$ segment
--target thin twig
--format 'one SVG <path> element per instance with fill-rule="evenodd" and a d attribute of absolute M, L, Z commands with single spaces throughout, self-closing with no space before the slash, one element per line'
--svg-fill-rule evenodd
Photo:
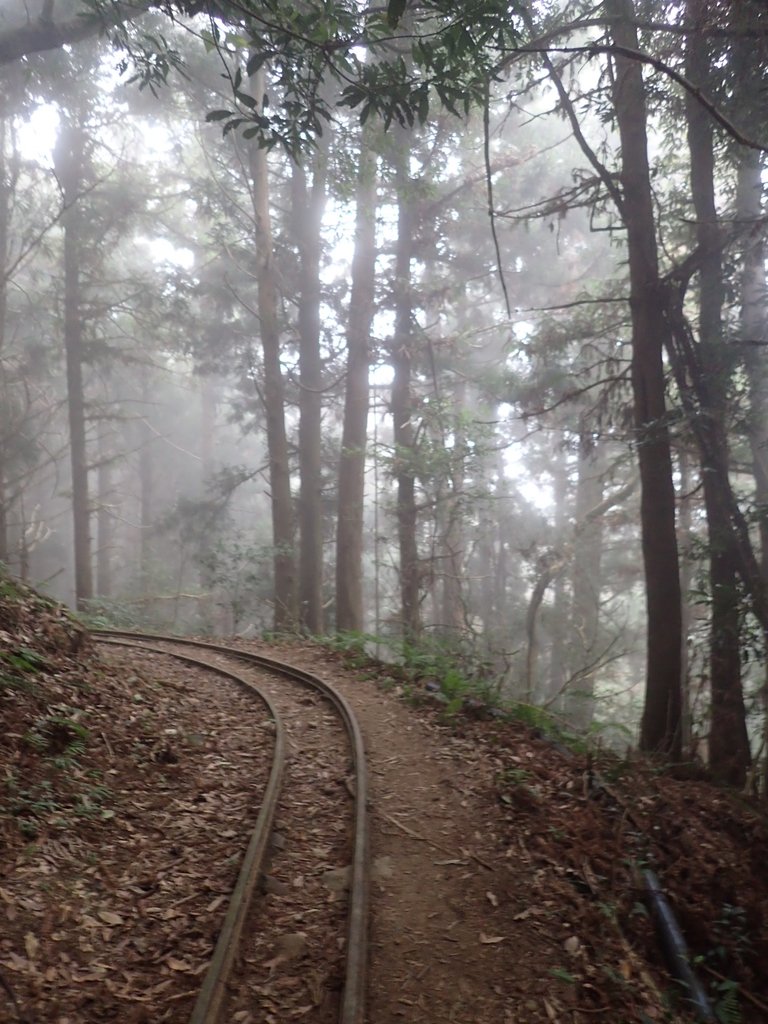
<path fill-rule="evenodd" d="M 506 306 L 507 317 L 511 320 L 512 312 L 507 285 L 502 263 L 501 252 L 496 227 L 490 151 L 490 79 L 486 79 L 486 84 L 483 111 L 483 146 L 485 166 L 485 173 L 488 203 L 488 211 L 492 236 L 495 250 L 497 268 Z"/>
<path fill-rule="evenodd" d="M 739 984 L 738 989 L 738 994 L 751 1003 L 757 1008 L 768 1013 L 768 1005 Z M 702 965 L 705 971 L 721 981 L 728 981 L 732 980 L 727 977 L 716 970 L 706 965 Z"/>
<path fill-rule="evenodd" d="M 0 985 L 8 995 L 13 1005 L 20 1024 L 31 1024 L 30 1019 L 25 1016 L 23 1012 L 20 1004 L 11 986 L 2 973 L 0 971 Z"/>
<path fill-rule="evenodd" d="M 454 851 L 434 841 L 415 832 L 385 812 L 380 810 L 378 812 L 380 816 L 403 831 L 406 834 L 415 840 L 423 842 L 444 853 L 452 857 L 457 856 Z M 489 871 L 494 871 L 493 866 L 471 851 L 467 851 L 467 855 Z"/>
<path fill-rule="evenodd" d="M 549 53 L 576 54 L 584 54 L 588 56 L 595 56 L 603 54 L 621 56 L 650 66 L 679 85 L 694 98 L 725 131 L 736 141 L 746 147 L 762 153 L 768 152 L 768 147 L 743 134 L 729 118 L 695 85 L 679 72 L 663 60 L 648 53 L 615 43 L 595 43 L 578 46 L 546 47 L 524 46 L 515 50 L 513 54 L 540 54 L 546 63 L 550 60 Z"/>

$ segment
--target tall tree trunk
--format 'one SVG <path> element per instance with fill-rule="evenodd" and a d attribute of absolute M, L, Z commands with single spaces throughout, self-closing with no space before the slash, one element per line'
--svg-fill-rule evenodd
<path fill-rule="evenodd" d="M 364 626 L 363 582 L 363 522 L 365 483 L 365 467 L 369 402 L 370 336 L 374 313 L 376 252 L 375 233 L 377 181 L 376 158 L 363 133 L 359 162 L 356 208 L 355 247 L 352 265 L 352 279 L 347 331 L 347 369 L 342 436 L 338 475 L 338 500 L 336 554 L 336 629 L 342 631 L 362 631 Z"/>
<path fill-rule="evenodd" d="M 720 495 L 720 483 L 705 456 L 702 475 L 709 541 L 709 573 L 711 596 L 710 655 L 711 718 L 709 740 L 709 763 L 716 777 L 733 784 L 743 785 L 751 760 L 741 680 L 740 619 L 737 554 L 734 550 L 730 518 Z M 699 332 L 702 362 L 707 366 L 709 381 L 709 407 L 700 411 L 715 423 L 724 445 L 723 460 L 728 462 L 725 420 L 728 384 L 733 363 L 725 347 L 722 331 L 722 308 L 724 293 L 720 230 L 715 200 L 713 130 L 711 118 L 698 101 L 688 94 L 686 104 L 692 199 L 696 216 L 697 243 L 701 252 L 699 276 Z M 688 37 L 687 73 L 690 80 L 708 92 L 709 56 L 705 38 L 698 29 L 701 0 L 688 0 L 687 11 L 693 30 Z"/>
<path fill-rule="evenodd" d="M 80 609 L 84 609 L 93 595 L 85 402 L 83 378 L 83 328 L 81 310 L 80 262 L 81 258 L 81 213 L 77 200 L 83 184 L 85 156 L 85 133 L 79 126 L 66 121 L 62 126 L 55 153 L 56 172 L 62 189 L 64 203 L 67 208 L 62 218 L 64 231 L 64 336 L 66 362 L 67 399 L 71 461 L 76 605 Z"/>
<path fill-rule="evenodd" d="M 154 490 L 155 477 L 154 466 L 154 448 L 155 436 L 150 427 L 148 418 L 150 414 L 150 390 L 149 371 L 146 365 L 140 367 L 141 401 L 144 412 L 140 425 L 139 465 L 138 469 L 140 510 L 139 527 L 140 556 L 139 561 L 141 595 L 146 598 L 155 590 L 151 583 L 154 572 L 153 542 Z"/>
<path fill-rule="evenodd" d="M 8 387 L 5 377 L 5 364 L 4 360 L 6 320 L 8 308 L 8 281 L 6 277 L 8 258 L 8 231 L 10 219 L 10 199 L 11 187 L 7 156 L 8 119 L 3 100 L 3 109 L 0 113 L 0 371 L 3 394 Z M 5 445 L 0 444 L 0 562 L 7 564 L 10 552 L 8 546 L 8 498 L 6 484 Z"/>
<path fill-rule="evenodd" d="M 553 592 L 552 621 L 549 672 L 549 678 L 546 690 L 546 702 L 557 701 L 562 693 L 566 680 L 566 629 L 569 603 L 564 575 L 559 575 L 554 583 Z M 562 443 L 558 443 L 553 455 L 552 473 L 553 477 L 554 515 L 555 536 L 560 544 L 566 535 L 567 526 L 568 480 L 568 470 L 566 454 Z M 562 439 L 562 431 L 555 434 Z"/>
<path fill-rule="evenodd" d="M 688 649 L 688 641 L 693 618 L 689 599 L 693 580 L 694 562 L 691 551 L 693 537 L 692 518 L 692 487 L 689 455 L 683 447 L 678 451 L 679 489 L 678 533 L 681 550 L 681 569 L 680 576 L 683 614 L 682 629 L 681 658 L 683 691 L 682 724 L 682 749 L 685 756 L 693 755 L 693 736 L 691 678 L 691 661 Z"/>
<path fill-rule="evenodd" d="M 539 575 L 532 590 L 526 615 L 526 655 L 523 696 L 526 703 L 534 703 L 539 699 L 538 674 L 538 662 L 540 645 L 539 636 L 539 613 L 548 589 L 564 572 L 567 566 L 569 554 L 564 550 L 565 544 L 548 552 L 546 556 L 541 558 L 538 565 Z"/>
<path fill-rule="evenodd" d="M 32 523 L 27 520 L 23 495 L 20 501 L 19 516 L 18 559 L 18 574 L 20 579 L 25 582 L 28 582 L 30 577 L 30 550 L 28 530 L 31 532 Z"/>
<path fill-rule="evenodd" d="M 8 535 L 8 498 L 6 486 L 5 470 L 2 453 L 0 451 L 0 563 L 7 565 L 9 558 Z"/>
<path fill-rule="evenodd" d="M 670 331 L 666 320 L 660 279 L 648 156 L 646 99 L 640 62 L 616 54 L 613 93 L 621 144 L 622 213 L 627 234 L 632 325 L 632 382 L 635 429 L 641 485 L 641 526 L 648 627 L 645 705 L 641 725 L 640 748 L 678 758 L 681 751 L 681 601 L 675 517 L 675 498 L 666 411 L 663 353 Z M 638 43 L 632 0 L 606 0 L 605 11 L 614 21 L 612 32 L 617 45 L 637 51 Z"/>
<path fill-rule="evenodd" d="M 593 440 L 590 432 L 582 429 L 579 441 L 579 457 L 576 496 L 576 523 L 585 525 L 575 545 L 572 572 L 572 594 L 571 635 L 572 668 L 566 703 L 568 716 L 579 730 L 588 730 L 594 716 L 594 688 L 599 659 L 599 612 L 600 604 L 603 538 L 603 519 L 601 515 L 590 519 L 589 513 L 603 502 L 603 478 L 605 467 L 603 445 Z"/>
<path fill-rule="evenodd" d="M 494 569 L 493 589 L 494 597 L 494 616 L 495 632 L 500 636 L 508 635 L 507 610 L 509 601 L 508 590 L 510 575 L 510 550 L 513 550 L 516 531 L 514 523 L 509 513 L 510 506 L 509 483 L 501 476 L 496 488 L 496 507 L 495 511 L 496 525 L 495 547 L 497 552 Z"/>
<path fill-rule="evenodd" d="M 415 433 L 413 421 L 412 368 L 413 354 L 413 313 L 411 267 L 414 244 L 415 215 L 412 183 L 410 177 L 410 137 L 404 129 L 397 133 L 395 184 L 398 200 L 398 231 L 395 249 L 394 282 L 395 308 L 394 336 L 390 359 L 394 372 L 391 396 L 394 444 L 394 473 L 397 490 L 396 506 L 397 512 L 402 633 L 405 639 L 411 640 L 419 635 L 421 628 L 420 597 L 420 571 L 417 536 L 418 521 L 416 504 Z"/>
<path fill-rule="evenodd" d="M 8 117 L 6 111 L 7 102 L 4 96 L 2 102 L 3 108 L 0 112 L 0 376 L 3 396 L 8 388 L 5 378 L 6 371 L 3 359 L 6 335 L 7 301 L 8 282 L 6 277 L 8 258 L 8 240 L 10 212 L 11 186 L 7 156 Z M 0 443 L 0 563 L 8 564 L 9 557 L 8 520 L 8 497 L 6 483 L 7 474 L 6 467 L 5 446 Z"/>
<path fill-rule="evenodd" d="M 284 384 L 280 360 L 280 329 L 278 313 L 278 290 L 275 270 L 269 196 L 267 151 L 253 144 L 250 150 L 257 270 L 258 308 L 264 368 L 263 392 L 267 429 L 273 536 L 274 608 L 274 628 L 278 631 L 293 629 L 296 623 L 297 602 L 294 548 L 295 532 L 290 480 L 290 463 L 285 421 Z M 259 110 L 264 104 L 265 77 L 263 67 L 255 74 L 253 94 Z"/>
<path fill-rule="evenodd" d="M 113 522 L 110 509 L 111 485 L 111 470 L 107 445 L 103 434 L 100 434 L 98 448 L 99 457 L 97 473 L 97 505 L 96 524 L 97 528 L 96 575 L 96 593 L 101 598 L 111 597 L 112 587 L 112 566 Z"/>
<path fill-rule="evenodd" d="M 313 635 L 323 632 L 323 526 L 322 477 L 322 362 L 320 347 L 321 324 L 320 319 L 321 285 L 320 279 L 322 218 L 326 203 L 328 130 L 327 128 L 313 154 L 311 187 L 308 187 L 306 171 L 296 162 L 292 170 L 294 234 L 298 244 L 299 264 L 299 301 L 298 322 L 299 344 L 299 464 L 300 472 L 299 515 L 299 621 L 302 628 Z"/>
<path fill-rule="evenodd" d="M 495 625 L 495 568 L 496 558 L 495 535 L 498 529 L 497 525 L 488 515 L 483 514 L 477 530 L 475 559 L 476 565 L 476 575 L 479 579 L 478 593 L 474 603 L 475 614 L 480 618 L 484 652 L 489 654 L 492 644 L 491 640 Z"/>
<path fill-rule="evenodd" d="M 440 622 L 452 635 L 464 630 L 465 625 L 465 610 L 462 583 L 464 576 L 464 565 L 466 541 L 464 527 L 464 509 L 461 494 L 464 488 L 466 436 L 463 421 L 466 398 L 466 382 L 462 378 L 456 384 L 452 400 L 453 406 L 453 425 L 454 443 L 448 484 L 449 490 L 445 497 L 443 512 L 444 528 L 441 539 L 442 568 L 441 609 Z"/>
<path fill-rule="evenodd" d="M 210 495 L 210 488 L 213 480 L 216 418 L 216 395 L 211 377 L 203 374 L 200 379 L 200 496 L 204 502 Z M 207 529 L 201 538 L 199 557 L 200 561 L 199 584 L 201 589 L 200 618 L 204 632 L 213 634 L 217 633 L 216 612 L 213 590 L 214 590 L 210 561 L 213 550 L 212 539 Z"/>
<path fill-rule="evenodd" d="M 750 411 L 747 423 L 755 488 L 754 500 L 758 515 L 760 543 L 760 570 L 764 586 L 768 591 L 768 365 L 765 347 L 768 343 L 768 321 L 766 315 L 766 286 L 764 233 L 760 221 L 763 216 L 763 156 L 755 151 L 743 149 L 740 154 L 738 175 L 737 218 L 747 231 L 743 259 L 740 329 L 749 388 Z M 764 740 L 764 761 L 763 796 L 768 798 L 768 720 L 768 677 L 763 686 Z"/>

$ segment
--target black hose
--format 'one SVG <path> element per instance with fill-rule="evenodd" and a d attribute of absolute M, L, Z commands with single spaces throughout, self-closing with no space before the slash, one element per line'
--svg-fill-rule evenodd
<path fill-rule="evenodd" d="M 708 1024 L 717 1024 L 717 1018 L 704 989 L 692 969 L 686 943 L 673 912 L 661 888 L 659 880 L 653 871 L 645 870 L 643 874 L 649 899 L 661 938 L 662 945 L 670 967 L 679 980 L 687 987 L 690 999 L 693 1004 L 700 1019 Z"/>

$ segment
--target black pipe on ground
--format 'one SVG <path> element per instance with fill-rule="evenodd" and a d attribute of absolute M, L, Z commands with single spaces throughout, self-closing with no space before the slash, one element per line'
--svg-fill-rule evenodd
<path fill-rule="evenodd" d="M 717 1024 L 717 1018 L 704 989 L 691 967 L 689 953 L 683 935 L 672 910 L 663 892 L 658 878 L 652 870 L 644 870 L 643 874 L 649 900 L 665 954 L 670 968 L 687 989 L 689 997 L 700 1019 L 708 1024 Z"/>

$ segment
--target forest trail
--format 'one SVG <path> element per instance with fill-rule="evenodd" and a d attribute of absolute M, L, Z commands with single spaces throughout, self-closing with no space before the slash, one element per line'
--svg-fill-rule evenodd
<path fill-rule="evenodd" d="M 363 729 L 370 769 L 373 879 L 367 1024 L 491 1024 L 687 1021 L 661 960 L 638 882 L 638 864 L 652 862 L 666 885 L 720 1011 L 749 1024 L 766 1019 L 766 993 L 768 832 L 764 815 L 745 799 L 704 782 L 671 778 L 646 765 L 602 758 L 599 783 L 587 761 L 517 721 L 494 718 L 479 706 L 449 718 L 419 682 L 405 684 L 391 668 L 347 666 L 341 656 L 313 643 L 242 644 L 312 671 L 336 685 L 352 704 Z M 8 922 L 0 941 L 0 1020 L 41 1024 L 187 1022 L 238 866 L 237 845 L 256 811 L 266 764 L 267 727 L 250 719 L 239 694 L 167 659 L 122 651 L 102 655 L 57 607 L 29 595 L 0 609 L 6 671 L 2 710 L 6 742 L 0 759 L 4 782 L 0 895 Z M 241 1004 L 233 1024 L 330 1020 L 339 979 L 328 948 L 313 946 L 310 910 L 302 945 L 270 956 L 258 985 L 258 1012 Z M 292 894 L 268 883 L 263 895 L 279 916 Z M 317 885 L 317 900 L 332 904 L 343 896 Z M 294 829 L 311 828 L 312 808 Z"/>
<path fill-rule="evenodd" d="M 284 653 L 292 662 L 330 678 L 352 704 L 364 733 L 370 769 L 373 873 L 371 946 L 368 1018 L 370 1024 L 428 1023 L 442 1021 L 470 1024 L 552 1021 L 572 1008 L 572 986 L 556 977 L 572 960 L 564 945 L 576 931 L 576 924 L 557 908 L 531 905 L 536 888 L 532 863 L 523 846 L 509 845 L 500 821 L 491 766 L 479 759 L 476 744 L 446 733 L 393 694 L 365 681 L 316 649 L 299 651 L 294 647 Z"/>

